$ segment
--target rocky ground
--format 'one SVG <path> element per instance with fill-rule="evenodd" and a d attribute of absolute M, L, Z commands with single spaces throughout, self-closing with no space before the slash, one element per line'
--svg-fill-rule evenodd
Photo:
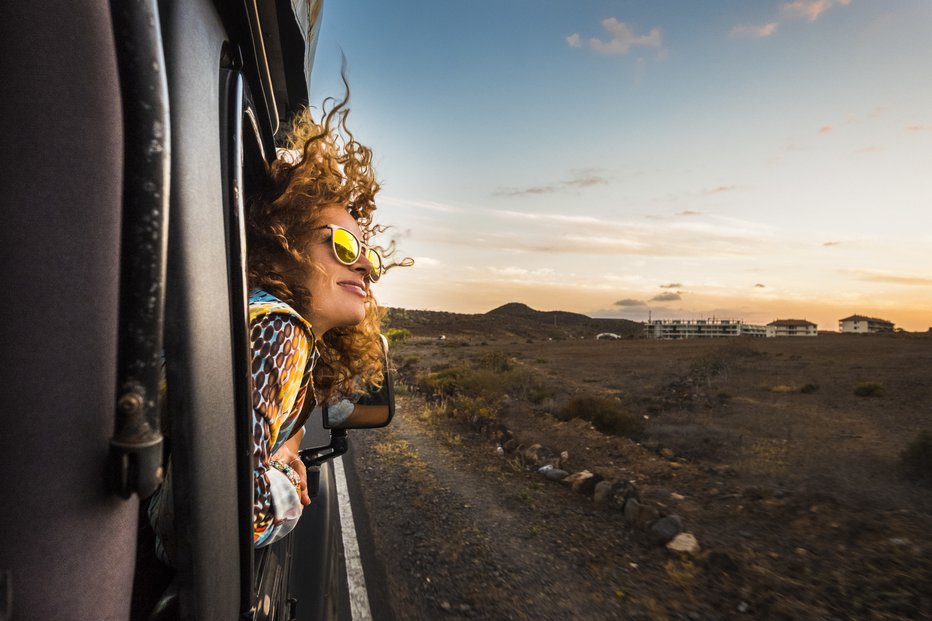
<path fill-rule="evenodd" d="M 524 404 L 512 403 L 492 425 L 477 426 L 466 417 L 450 417 L 415 393 L 399 398 L 396 421 L 387 430 L 353 431 L 351 454 L 362 485 L 362 502 L 370 523 L 394 619 L 476 618 L 483 619 L 911 619 L 932 618 L 932 522 L 928 510 L 929 491 L 908 487 L 884 498 L 852 468 L 852 486 L 863 480 L 865 494 L 840 493 L 822 477 L 765 476 L 748 461 L 709 459 L 647 435 L 638 440 L 601 434 L 581 420 L 561 421 Z M 691 390 L 710 402 L 699 407 L 717 409 L 720 400 L 740 400 L 745 390 L 735 382 L 727 399 L 709 378 L 693 378 L 701 368 L 686 360 L 679 370 L 657 374 L 651 398 L 631 397 L 661 419 L 673 416 L 672 402 Z M 833 431 L 882 445 L 852 421 Z M 527 360 L 543 360 L 538 349 L 527 353 Z M 577 380 L 583 382 L 590 370 L 578 368 Z M 565 470 L 569 476 L 560 482 L 554 471 Z M 695 389 L 701 383 L 714 392 Z M 745 438 L 743 446 L 759 446 Z"/>

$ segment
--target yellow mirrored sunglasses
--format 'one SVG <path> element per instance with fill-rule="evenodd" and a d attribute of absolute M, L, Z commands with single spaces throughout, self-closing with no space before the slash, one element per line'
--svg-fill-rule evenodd
<path fill-rule="evenodd" d="M 331 243 L 334 254 L 338 261 L 345 265 L 354 265 L 363 253 L 371 266 L 370 272 L 366 276 L 370 282 L 377 282 L 382 275 L 383 263 L 381 256 L 372 248 L 361 242 L 352 231 L 339 226 L 331 224 L 320 227 L 321 229 L 325 228 L 331 230 Z"/>

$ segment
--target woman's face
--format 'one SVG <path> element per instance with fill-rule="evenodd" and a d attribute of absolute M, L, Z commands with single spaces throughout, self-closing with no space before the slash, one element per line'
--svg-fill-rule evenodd
<path fill-rule="evenodd" d="M 332 231 L 326 227 L 313 231 L 306 252 L 313 266 L 308 270 L 305 285 L 311 292 L 310 322 L 318 338 L 332 328 L 359 324 L 365 317 L 369 283 L 365 279 L 372 266 L 362 253 L 357 261 L 351 265 L 342 264 L 334 254 L 331 242 Z M 336 225 L 349 230 L 361 241 L 363 237 L 357 221 L 343 208 L 336 206 L 322 209 L 320 222 L 324 225 Z"/>

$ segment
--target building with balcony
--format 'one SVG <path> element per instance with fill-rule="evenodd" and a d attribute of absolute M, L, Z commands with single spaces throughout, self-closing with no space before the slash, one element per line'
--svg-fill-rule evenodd
<path fill-rule="evenodd" d="M 651 320 L 645 323 L 645 337 L 664 340 L 673 340 L 699 338 L 717 338 L 743 336 L 765 337 L 768 333 L 765 326 L 746 323 L 740 320 L 720 319 L 711 319 L 687 320 L 676 319 L 660 320 Z"/>
<path fill-rule="evenodd" d="M 806 320 L 792 319 L 778 319 L 766 325 L 768 337 L 793 336 L 817 336 L 817 324 Z"/>
<path fill-rule="evenodd" d="M 893 332 L 894 328 L 894 323 L 887 320 L 859 315 L 854 315 L 839 320 L 839 332 L 846 333 L 865 334 L 874 333 Z"/>

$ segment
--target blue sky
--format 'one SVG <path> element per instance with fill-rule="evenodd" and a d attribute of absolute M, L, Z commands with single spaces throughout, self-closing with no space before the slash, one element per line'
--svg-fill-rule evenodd
<path fill-rule="evenodd" d="M 479 313 L 517 300 L 535 307 L 631 318 L 719 316 L 765 323 L 777 318 L 808 318 L 826 329 L 837 329 L 837 320 L 854 312 L 881 316 L 913 331 L 932 327 L 932 71 L 931 2 L 804 0 L 789 2 L 700 2 L 540 0 L 408 1 L 326 0 L 312 88 L 316 100 L 339 94 L 340 49 L 347 56 L 352 94 L 351 130 L 374 150 L 382 189 L 379 220 L 390 225 L 402 254 L 417 259 L 415 268 L 393 270 L 378 286 L 383 305 Z"/>

